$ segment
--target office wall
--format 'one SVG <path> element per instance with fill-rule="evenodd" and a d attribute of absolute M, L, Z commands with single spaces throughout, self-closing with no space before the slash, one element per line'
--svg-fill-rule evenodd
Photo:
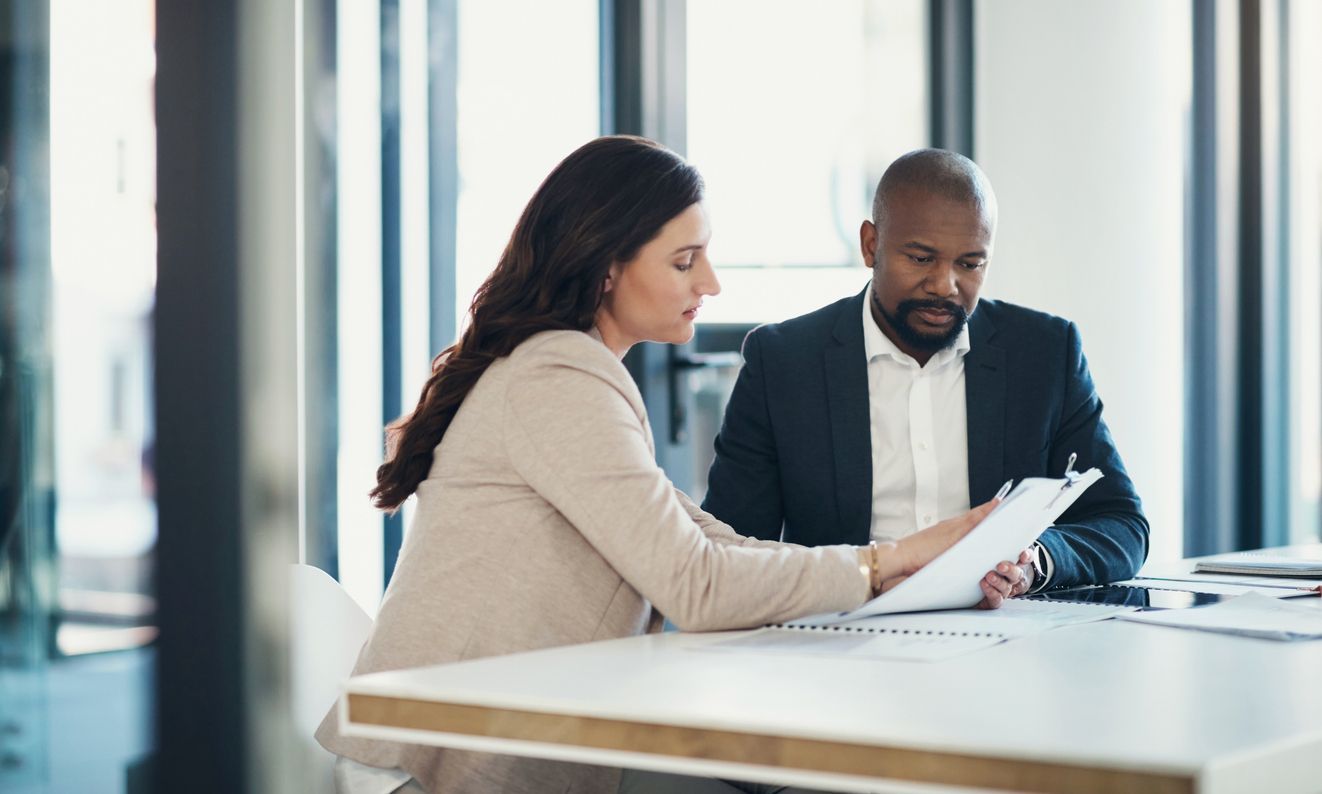
<path fill-rule="evenodd" d="M 1057 3 L 1050 0 L 997 0 L 976 5 L 976 157 L 995 186 L 1000 205 L 1000 222 L 986 294 L 1066 316 L 1079 324 L 1091 368 L 1106 408 L 1105 415 L 1143 500 L 1153 528 L 1151 560 L 1181 557 L 1183 497 L 1184 185 L 1190 76 L 1190 16 L 1187 2 L 1138 0 Z"/>

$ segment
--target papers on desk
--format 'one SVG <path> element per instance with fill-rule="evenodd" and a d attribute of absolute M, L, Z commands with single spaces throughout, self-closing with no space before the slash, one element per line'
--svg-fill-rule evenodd
<path fill-rule="evenodd" d="M 1239 554 L 1222 556 L 1215 559 L 1196 562 L 1194 569 L 1194 573 L 1209 573 L 1301 578 L 1322 578 L 1322 560 L 1309 560 L 1292 557 L 1270 555 L 1259 552 L 1249 552 Z"/>
<path fill-rule="evenodd" d="M 1104 620 L 1132 610 L 1125 607 L 1010 599 L 998 610 L 963 610 L 871 616 L 844 622 L 822 622 L 822 617 L 781 624 L 699 646 L 699 650 L 790 653 L 917 661 L 937 661 L 1063 626 Z"/>
<path fill-rule="evenodd" d="M 1094 467 L 1081 474 L 1068 470 L 1065 477 L 1059 479 L 1033 478 L 1023 480 L 983 521 L 961 540 L 900 584 L 853 611 L 821 618 L 837 622 L 875 615 L 972 607 L 983 599 L 979 581 L 1001 561 L 1014 560 L 1089 487 L 1104 475 Z"/>
<path fill-rule="evenodd" d="M 1311 596 L 1289 599 L 1272 598 L 1258 593 L 1249 593 L 1217 604 L 1189 609 L 1130 613 L 1118 616 L 1122 619 L 1143 623 L 1277 640 L 1322 639 L 1322 598 Z"/>

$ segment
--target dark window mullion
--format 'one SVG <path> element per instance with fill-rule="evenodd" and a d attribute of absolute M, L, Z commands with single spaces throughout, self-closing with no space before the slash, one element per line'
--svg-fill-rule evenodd
<path fill-rule="evenodd" d="M 402 401 L 402 321 L 401 292 L 402 270 L 400 95 L 401 74 L 399 16 L 399 0 L 380 0 L 381 126 L 381 193 L 382 375 L 382 424 L 387 424 L 399 417 Z M 402 542 L 402 517 L 400 513 L 385 515 L 383 535 L 383 586 L 389 583 Z"/>

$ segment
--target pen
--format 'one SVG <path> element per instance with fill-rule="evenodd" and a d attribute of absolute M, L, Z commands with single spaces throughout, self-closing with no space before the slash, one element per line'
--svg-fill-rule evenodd
<path fill-rule="evenodd" d="M 993 498 L 995 500 L 1001 500 L 1009 493 L 1013 484 L 1013 478 L 1012 478 L 1004 483 Z"/>

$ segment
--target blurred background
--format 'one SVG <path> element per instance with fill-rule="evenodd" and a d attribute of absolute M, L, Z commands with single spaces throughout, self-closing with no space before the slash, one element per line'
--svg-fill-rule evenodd
<path fill-rule="evenodd" d="M 1322 3 L 1297 0 L 556 0 L 9 0 L 0 5 L 0 790 L 24 793 L 306 791 L 308 749 L 288 725 L 289 625 L 283 569 L 295 560 L 323 568 L 374 615 L 410 516 L 384 517 L 368 504 L 385 423 L 413 406 L 435 354 L 454 340 L 474 291 L 493 266 L 524 203 L 558 159 L 597 134 L 624 132 L 652 136 L 690 158 L 706 180 L 722 294 L 708 301 L 695 342 L 682 348 L 642 345 L 627 360 L 647 399 L 661 462 L 676 484 L 699 497 L 744 333 L 857 292 L 868 280 L 856 244 L 876 180 L 895 155 L 926 145 L 959 150 L 981 163 L 1000 197 L 1000 228 L 985 294 L 1066 316 L 1078 322 L 1110 426 L 1152 520 L 1152 560 L 1322 540 L 1322 53 Z"/>

